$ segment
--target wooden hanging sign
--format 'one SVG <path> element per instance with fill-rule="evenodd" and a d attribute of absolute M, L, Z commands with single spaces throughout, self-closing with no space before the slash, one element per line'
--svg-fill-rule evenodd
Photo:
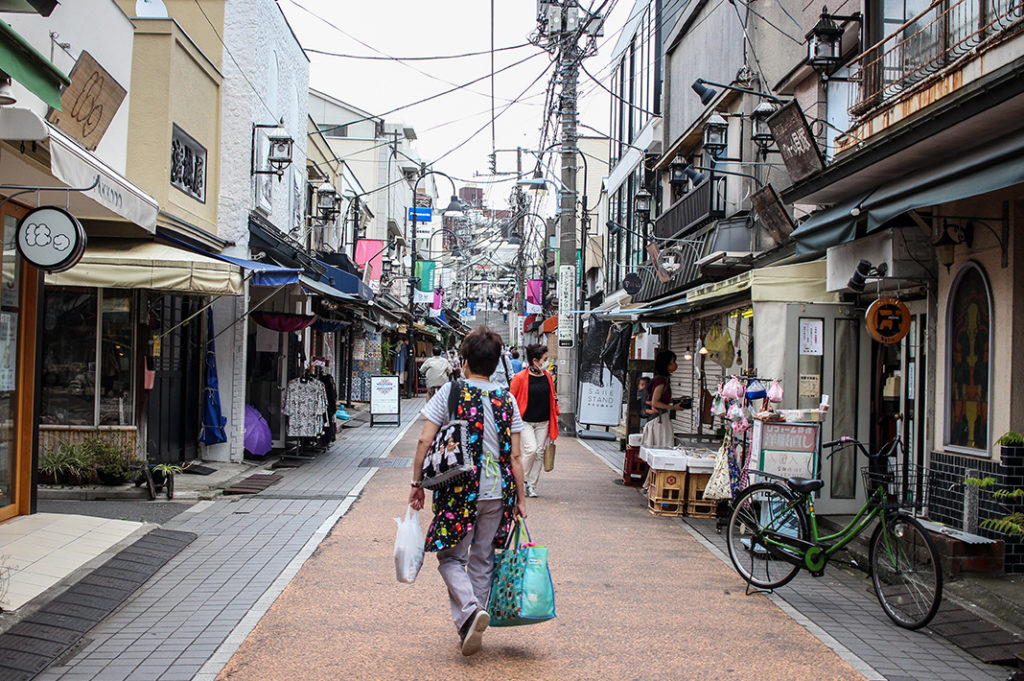
<path fill-rule="evenodd" d="M 897 343 L 907 335 L 910 329 L 911 316 L 909 310 L 905 304 L 897 298 L 879 298 L 869 306 L 866 312 L 866 321 L 868 334 L 877 341 L 882 343 L 889 344 Z"/>
<path fill-rule="evenodd" d="M 62 111 L 51 109 L 47 116 L 47 120 L 82 144 L 89 151 L 95 150 L 128 92 L 88 53 L 83 50 L 70 74 L 71 83 L 63 92 L 61 98 Z"/>

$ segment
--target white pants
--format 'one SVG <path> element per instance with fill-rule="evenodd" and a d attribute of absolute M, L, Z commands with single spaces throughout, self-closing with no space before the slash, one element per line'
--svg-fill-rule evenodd
<path fill-rule="evenodd" d="M 549 421 L 542 422 L 525 422 L 525 427 L 521 434 L 521 448 L 523 460 L 524 478 L 525 482 L 532 487 L 536 488 L 543 466 L 543 460 L 544 452 L 549 442 Z"/>
<path fill-rule="evenodd" d="M 452 616 L 456 627 L 460 628 L 474 613 L 477 608 L 486 608 L 490 592 L 492 575 L 494 568 L 494 553 L 493 542 L 501 523 L 504 502 L 500 499 L 477 501 L 477 518 L 474 526 L 457 546 L 437 552 L 438 570 L 448 589 Z"/>

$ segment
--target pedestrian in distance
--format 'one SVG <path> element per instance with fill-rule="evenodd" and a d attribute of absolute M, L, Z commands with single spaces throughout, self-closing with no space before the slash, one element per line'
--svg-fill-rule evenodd
<path fill-rule="evenodd" d="M 650 406 L 656 413 L 656 417 L 652 414 L 649 421 L 643 427 L 642 444 L 647 447 L 654 448 L 671 448 L 674 444 L 674 435 L 671 425 L 670 412 L 677 411 L 682 408 L 672 400 L 670 380 L 670 376 L 678 367 L 675 353 L 668 350 L 660 350 L 655 358 L 654 378 L 647 387 Z"/>
<path fill-rule="evenodd" d="M 511 366 L 511 361 L 503 347 L 499 360 L 494 371 L 490 377 L 490 381 L 500 387 L 508 389 L 514 373 Z"/>
<path fill-rule="evenodd" d="M 460 390 L 454 417 L 467 421 L 466 442 L 474 467 L 471 476 L 433 490 L 432 509 L 434 516 L 427 532 L 425 550 L 437 553 L 439 572 L 447 587 L 452 617 L 459 634 L 461 654 L 468 656 L 479 652 L 490 617 L 486 609 L 495 565 L 494 550 L 503 547 L 517 518 L 526 516 L 524 483 L 520 440 L 524 425 L 516 402 L 510 392 L 491 383 L 489 378 L 498 363 L 502 345 L 501 336 L 486 327 L 481 327 L 467 334 L 461 345 L 463 382 L 450 382 L 441 387 L 423 410 L 426 421 L 417 443 L 409 505 L 416 510 L 423 509 L 425 496 L 421 483 L 423 461 L 435 434 L 449 420 L 448 401 L 450 390 Z"/>
<path fill-rule="evenodd" d="M 434 346 L 432 350 L 432 356 L 423 362 L 420 369 L 424 377 L 429 400 L 436 393 L 439 388 L 447 383 L 452 372 L 452 368 L 450 363 L 446 358 L 442 357 L 442 350 L 440 346 Z"/>
<path fill-rule="evenodd" d="M 513 371 L 513 375 L 518 373 L 523 370 L 523 363 L 520 358 L 520 354 L 517 348 L 511 351 L 511 358 L 510 363 Z"/>
<path fill-rule="evenodd" d="M 526 427 L 523 433 L 523 461 L 527 497 L 536 497 L 539 479 L 543 466 L 545 448 L 558 438 L 557 417 L 560 413 L 552 374 L 547 370 L 548 350 L 544 344 L 533 344 L 526 347 L 527 368 L 514 376 L 510 385 L 510 390 L 521 408 Z"/>

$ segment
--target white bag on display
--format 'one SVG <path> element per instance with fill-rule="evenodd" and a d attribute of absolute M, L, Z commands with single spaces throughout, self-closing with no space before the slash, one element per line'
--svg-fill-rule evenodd
<path fill-rule="evenodd" d="M 417 576 L 422 566 L 424 558 L 424 535 L 419 522 L 418 512 L 409 507 L 408 508 L 404 519 L 394 518 L 398 526 L 395 544 L 394 553 L 397 581 L 404 583 L 413 583 Z"/>

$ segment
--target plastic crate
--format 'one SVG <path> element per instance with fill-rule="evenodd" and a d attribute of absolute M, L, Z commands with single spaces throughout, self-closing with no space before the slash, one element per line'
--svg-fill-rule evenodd
<path fill-rule="evenodd" d="M 689 502 L 703 502 L 703 498 L 704 490 L 710 478 L 711 473 L 687 473 L 686 500 Z"/>
<path fill-rule="evenodd" d="M 716 511 L 717 503 L 710 500 L 708 501 L 688 501 L 686 504 L 686 514 L 691 517 L 704 518 L 712 518 L 716 517 Z"/>
<path fill-rule="evenodd" d="M 625 452 L 625 457 L 623 465 L 623 484 L 627 486 L 636 487 L 641 487 L 647 476 L 649 469 L 648 464 L 639 459 L 639 447 L 627 446 Z"/>
<path fill-rule="evenodd" d="M 656 515 L 671 516 L 682 516 L 685 511 L 685 504 L 684 493 L 686 485 L 686 475 L 685 471 L 663 470 L 651 470 L 650 483 L 648 490 L 648 507 L 650 512 Z"/>

